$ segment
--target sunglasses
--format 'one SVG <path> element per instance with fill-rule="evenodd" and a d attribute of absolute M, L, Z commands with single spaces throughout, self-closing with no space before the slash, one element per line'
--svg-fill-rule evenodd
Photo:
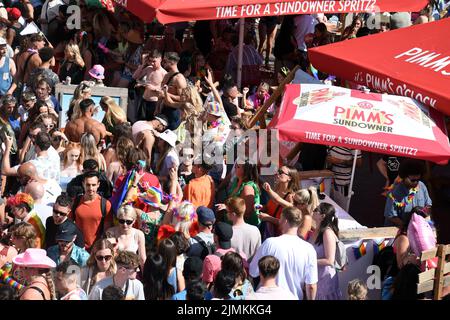
<path fill-rule="evenodd" d="M 103 256 L 99 255 L 97 255 L 95 256 L 96 260 L 101 261 L 105 261 L 107 262 L 111 260 L 112 256 L 113 255 L 107 255 Z"/>
<path fill-rule="evenodd" d="M 57 243 L 63 245 L 67 245 L 71 243 L 72 241 L 57 240 Z"/>
<path fill-rule="evenodd" d="M 67 216 L 68 214 L 69 213 L 59 211 L 54 209 L 53 212 L 53 214 L 63 217 Z"/>
<path fill-rule="evenodd" d="M 127 225 L 131 225 L 134 221 L 135 220 L 130 220 L 120 219 L 118 220 L 120 224 L 124 224 L 126 223 Z"/>
<path fill-rule="evenodd" d="M 289 173 L 286 173 L 280 169 L 277 171 L 279 175 L 282 175 L 283 174 L 287 176 L 291 176 L 290 175 Z"/>

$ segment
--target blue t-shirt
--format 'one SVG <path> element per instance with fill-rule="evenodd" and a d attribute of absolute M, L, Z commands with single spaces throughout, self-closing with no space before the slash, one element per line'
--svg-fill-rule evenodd
<path fill-rule="evenodd" d="M 392 191 L 394 198 L 399 202 L 403 201 L 406 203 L 405 207 L 400 207 L 395 206 L 393 200 L 389 197 L 387 198 L 384 213 L 386 219 L 394 217 L 398 217 L 402 219 L 403 214 L 411 211 L 414 207 L 419 206 L 423 207 L 432 205 L 432 201 L 429 196 L 427 188 L 423 182 L 419 181 L 418 185 L 419 189 L 410 203 L 409 204 L 406 200 L 409 194 L 409 189 L 402 183 L 396 185 Z M 388 221 L 386 221 L 387 226 L 392 224 Z"/>

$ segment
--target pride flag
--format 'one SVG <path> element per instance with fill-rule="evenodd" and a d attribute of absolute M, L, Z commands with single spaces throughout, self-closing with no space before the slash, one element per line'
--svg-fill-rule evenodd
<path fill-rule="evenodd" d="M 37 234 L 37 238 L 40 242 L 40 248 L 45 248 L 45 228 L 40 218 L 34 210 L 33 210 L 28 217 L 25 222 L 30 223 L 34 227 Z"/>
<path fill-rule="evenodd" d="M 147 204 L 152 206 L 155 207 L 160 207 L 165 197 L 162 190 L 158 188 L 151 186 L 145 192 L 140 194 L 139 198 Z"/>
<path fill-rule="evenodd" d="M 385 248 L 389 240 L 387 240 L 384 238 L 376 238 L 378 239 L 373 239 L 373 247 L 374 251 L 373 253 L 374 255 L 378 253 L 383 249 Z"/>
<path fill-rule="evenodd" d="M 352 245 L 353 252 L 356 260 L 366 255 L 366 248 L 367 242 L 360 240 L 360 241 Z"/>

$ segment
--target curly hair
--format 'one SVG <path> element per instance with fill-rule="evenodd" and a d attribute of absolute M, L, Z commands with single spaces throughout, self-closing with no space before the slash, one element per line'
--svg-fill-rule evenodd
<path fill-rule="evenodd" d="M 7 203 L 8 206 L 13 207 L 27 208 L 28 212 L 32 210 L 34 207 L 34 201 L 30 194 L 24 193 L 17 193 L 17 194 L 8 198 Z"/>

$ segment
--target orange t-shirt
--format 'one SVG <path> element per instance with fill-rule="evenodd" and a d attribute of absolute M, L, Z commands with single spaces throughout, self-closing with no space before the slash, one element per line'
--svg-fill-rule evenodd
<path fill-rule="evenodd" d="M 83 234 L 85 242 L 85 248 L 90 249 L 97 237 L 97 232 L 101 222 L 102 217 L 101 206 L 101 199 L 99 195 L 94 201 L 88 203 L 83 200 L 82 199 L 75 211 L 75 219 L 72 212 L 72 218 Z M 111 210 L 111 203 L 107 199 L 106 204 L 106 213 L 104 223 L 104 230 L 100 230 L 102 234 L 105 229 L 105 225 L 112 225 L 113 218 Z"/>
<path fill-rule="evenodd" d="M 204 175 L 204 176 L 197 178 L 192 179 L 186 186 L 184 192 L 184 199 L 192 203 L 196 207 L 200 206 L 204 206 L 209 208 L 213 207 L 215 195 L 215 187 L 213 179 L 208 175 Z"/>

